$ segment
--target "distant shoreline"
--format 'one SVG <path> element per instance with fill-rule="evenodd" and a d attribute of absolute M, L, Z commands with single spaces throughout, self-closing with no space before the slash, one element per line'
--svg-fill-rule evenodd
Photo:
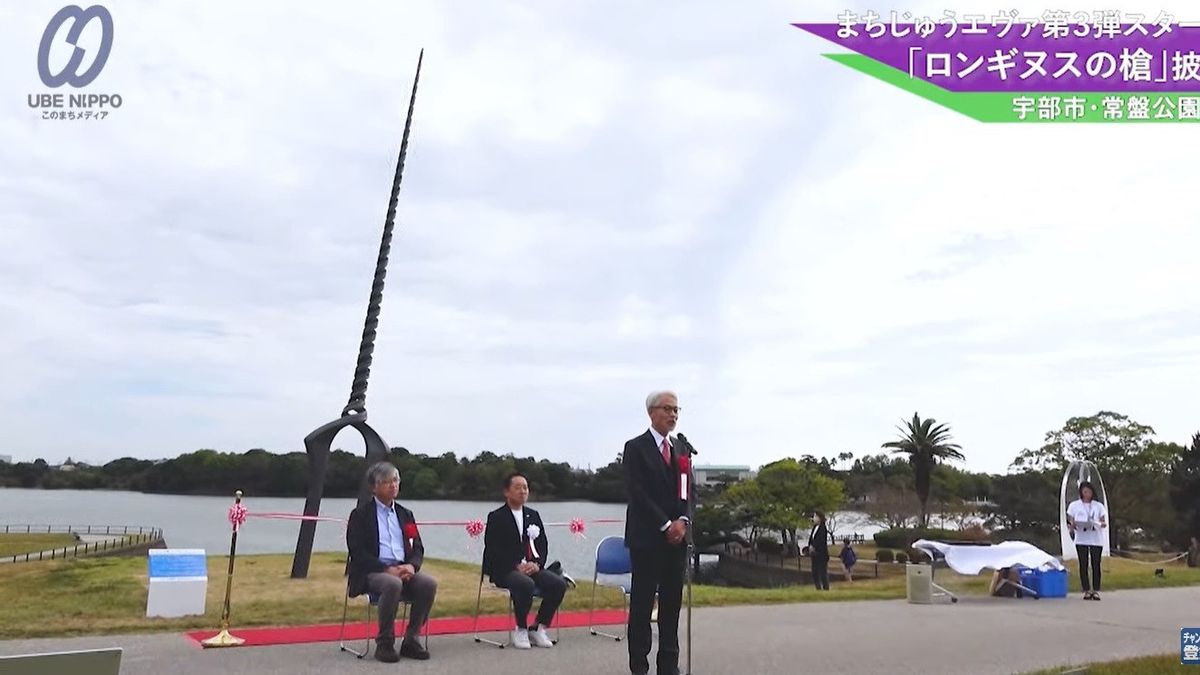
<path fill-rule="evenodd" d="M 122 489 L 107 487 L 86 488 L 82 487 L 24 487 L 0 486 L 0 491 L 21 490 L 48 492 L 94 492 L 139 494 L 161 496 L 210 497 L 234 497 L 234 489 L 227 492 L 164 492 Z M 494 497 L 485 498 L 439 497 L 406 498 L 401 494 L 398 501 L 415 502 L 440 502 L 493 503 L 500 504 L 504 498 L 498 494 Z M 617 504 L 627 504 L 623 501 L 601 501 L 589 499 L 555 498 L 535 498 L 530 502 L 551 503 L 588 503 L 608 505 Z M 307 494 L 282 494 L 260 493 L 249 494 L 243 491 L 243 498 L 302 499 L 307 499 Z M 357 499 L 357 494 L 324 494 L 321 499 Z"/>

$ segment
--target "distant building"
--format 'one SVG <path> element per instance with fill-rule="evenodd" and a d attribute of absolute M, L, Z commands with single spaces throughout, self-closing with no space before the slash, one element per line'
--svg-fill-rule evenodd
<path fill-rule="evenodd" d="M 0 463 L 6 463 L 11 464 L 12 462 L 12 457 L 8 455 L 0 455 Z"/>
<path fill-rule="evenodd" d="M 695 465 L 693 470 L 697 484 L 709 486 L 725 483 L 734 483 L 754 478 L 754 473 L 750 466 L 738 465 Z"/>

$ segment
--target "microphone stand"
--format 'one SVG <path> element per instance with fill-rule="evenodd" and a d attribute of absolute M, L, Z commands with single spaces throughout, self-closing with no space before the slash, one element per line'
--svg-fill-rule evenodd
<path fill-rule="evenodd" d="M 677 434 L 677 438 L 682 441 L 688 457 L 688 473 L 687 477 L 688 497 L 686 504 L 686 509 L 688 520 L 688 526 L 685 531 L 686 540 L 687 558 L 685 562 L 685 575 L 687 594 L 687 631 L 686 638 L 687 646 L 686 675 L 692 675 L 692 618 L 693 596 L 692 588 L 693 576 L 693 563 L 695 559 L 695 546 L 693 534 L 694 518 L 695 492 L 694 470 L 691 459 L 698 453 L 683 434 Z"/>

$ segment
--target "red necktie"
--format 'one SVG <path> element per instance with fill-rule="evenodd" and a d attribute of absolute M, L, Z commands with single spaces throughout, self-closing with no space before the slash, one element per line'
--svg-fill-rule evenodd
<path fill-rule="evenodd" d="M 671 452 L 670 447 L 665 436 L 662 445 L 662 453 L 664 461 L 669 465 L 671 460 Z"/>

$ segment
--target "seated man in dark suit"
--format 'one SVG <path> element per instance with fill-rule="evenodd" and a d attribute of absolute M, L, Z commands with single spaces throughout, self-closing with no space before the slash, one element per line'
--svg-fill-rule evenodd
<path fill-rule="evenodd" d="M 399 471 L 390 462 L 379 462 L 369 468 L 367 478 L 374 496 L 371 501 L 357 506 L 350 514 L 346 536 L 349 553 L 349 593 L 353 598 L 369 591 L 379 594 L 378 610 L 379 626 L 375 656 L 377 660 L 390 663 L 398 661 L 400 656 L 421 660 L 429 659 L 429 654 L 418 641 L 420 630 L 428 618 L 437 590 L 437 580 L 420 572 L 423 561 L 424 551 L 413 513 L 395 501 L 400 485 Z M 399 652 L 395 651 L 395 633 L 394 622 L 401 599 L 411 602 L 411 618 Z"/>
<path fill-rule="evenodd" d="M 512 632 L 511 639 L 513 646 L 519 649 L 531 648 L 530 642 L 539 647 L 549 648 L 554 645 L 546 632 L 565 595 L 567 584 L 563 577 L 546 569 L 548 543 L 543 522 L 538 512 L 525 506 L 529 493 L 528 479 L 520 473 L 512 473 L 505 478 L 504 485 L 505 504 L 489 514 L 485 534 L 484 571 L 495 585 L 509 590 L 513 601 L 517 628 Z M 533 629 L 528 628 L 528 615 L 532 605 L 535 588 L 541 592 L 542 600 Z"/>

